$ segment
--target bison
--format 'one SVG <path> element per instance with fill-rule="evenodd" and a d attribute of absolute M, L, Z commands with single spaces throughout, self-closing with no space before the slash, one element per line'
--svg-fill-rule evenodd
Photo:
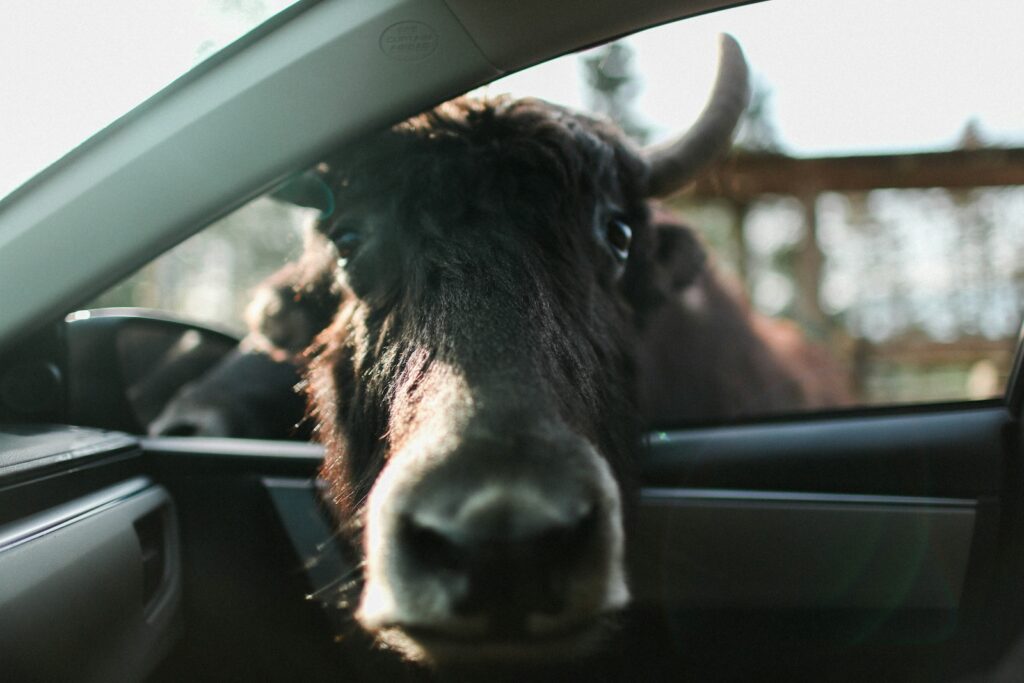
<path fill-rule="evenodd" d="M 642 426 L 798 407 L 832 399 L 797 359 L 801 346 L 757 317 L 714 271 L 695 232 L 660 213 L 651 200 L 674 192 L 726 146 L 748 99 L 748 71 L 738 44 L 723 36 L 719 72 L 710 101 L 693 128 L 671 144 L 640 152 L 610 123 L 534 99 L 454 100 L 345 148 L 283 194 L 324 211 L 301 259 L 270 278 L 254 305 L 252 338 L 267 365 L 294 363 L 301 368 L 312 430 L 325 447 L 324 475 L 343 530 L 365 560 L 356 618 L 364 629 L 409 659 L 436 663 L 552 660 L 592 652 L 631 598 L 624 563 L 633 471 Z M 181 402 L 161 420 L 156 430 L 181 431 Z M 203 384 L 185 395 L 193 405 L 203 402 Z"/>

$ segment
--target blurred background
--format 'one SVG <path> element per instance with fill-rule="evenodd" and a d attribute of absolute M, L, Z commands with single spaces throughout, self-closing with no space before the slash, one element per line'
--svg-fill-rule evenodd
<path fill-rule="evenodd" d="M 716 33 L 729 30 L 744 47 L 754 72 L 754 94 L 732 152 L 666 205 L 703 234 L 722 270 L 738 281 L 757 310 L 796 321 L 810 339 L 825 346 L 843 364 L 858 403 L 870 405 L 991 398 L 1001 395 L 1012 363 L 1024 310 L 1024 88 L 1020 82 L 1024 61 L 1016 34 L 1024 23 L 1024 3 L 939 1 L 861 2 L 775 0 L 668 25 L 516 74 L 473 94 L 538 96 L 614 119 L 640 145 L 658 141 L 686 127 L 698 113 L 714 75 Z M 299 251 L 306 212 L 262 197 L 209 227 L 94 301 L 92 306 L 142 306 L 163 309 L 243 333 L 242 314 L 255 284 Z M 254 3 L 220 3 L 222 12 L 252 12 Z"/>

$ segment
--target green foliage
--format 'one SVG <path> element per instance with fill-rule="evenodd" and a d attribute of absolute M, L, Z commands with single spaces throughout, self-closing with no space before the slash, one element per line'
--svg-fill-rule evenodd
<path fill-rule="evenodd" d="M 588 106 L 593 112 L 605 115 L 617 124 L 630 137 L 641 145 L 647 142 L 650 134 L 650 129 L 640 121 L 633 108 L 633 103 L 639 91 L 639 80 L 633 67 L 633 50 L 621 40 L 603 46 L 582 59 L 584 81 L 588 87 Z"/>

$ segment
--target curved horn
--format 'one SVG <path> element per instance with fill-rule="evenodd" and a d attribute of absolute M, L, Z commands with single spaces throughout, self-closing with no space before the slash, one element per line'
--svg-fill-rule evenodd
<path fill-rule="evenodd" d="M 653 197 L 666 196 L 681 188 L 703 167 L 727 147 L 740 117 L 746 108 L 750 98 L 749 71 L 742 51 L 736 40 L 728 34 L 721 34 L 719 66 L 712 93 L 707 104 L 695 123 L 685 134 L 673 141 L 645 149 L 643 153 L 649 167 L 647 194 Z"/>

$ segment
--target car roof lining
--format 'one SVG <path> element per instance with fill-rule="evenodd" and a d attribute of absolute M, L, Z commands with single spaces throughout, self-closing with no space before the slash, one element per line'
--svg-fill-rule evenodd
<path fill-rule="evenodd" d="M 80 305 L 170 247 L 359 134 L 390 123 L 530 64 L 648 26 L 732 4 L 713 0 L 652 0 L 641 5 L 605 0 L 554 3 L 529 0 L 511 3 L 500 0 L 326 0 L 306 6 L 277 27 L 227 55 L 219 64 L 171 86 L 89 144 L 52 167 L 40 182 L 31 183 L 0 206 L 0 291 L 8 293 L 0 310 L 0 348 Z M 388 29 L 411 21 L 436 35 L 435 47 L 418 59 L 396 59 L 380 47 Z"/>

